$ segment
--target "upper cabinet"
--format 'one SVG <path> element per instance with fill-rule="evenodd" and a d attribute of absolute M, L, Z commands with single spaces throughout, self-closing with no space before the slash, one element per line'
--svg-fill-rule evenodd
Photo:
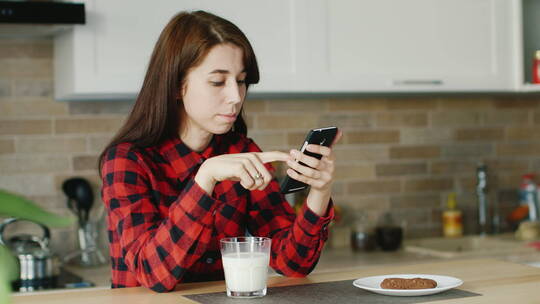
<path fill-rule="evenodd" d="M 57 99 L 64 100 L 109 99 L 133 99 L 141 86 L 153 47 L 161 31 L 169 20 L 178 12 L 184 10 L 206 10 L 228 19 L 242 29 L 252 44 L 258 59 L 262 81 L 256 86 L 257 90 L 268 92 L 301 92 L 309 90 L 310 85 L 304 74 L 311 63 L 305 55 L 309 53 L 307 38 L 307 12 L 303 9 L 308 6 L 309 0 L 285 0 L 263 1 L 237 0 L 228 1 L 172 0 L 148 1 L 114 0 L 86 0 L 87 24 L 55 37 L 55 90 Z"/>
<path fill-rule="evenodd" d="M 55 37 L 55 90 L 58 100 L 115 99 L 134 98 L 140 88 L 151 52 L 160 32 L 173 15 L 182 10 L 206 10 L 230 20 L 242 29 L 254 47 L 261 73 L 261 82 L 250 89 L 251 94 L 386 92 L 438 92 L 513 91 L 523 89 L 525 75 L 522 29 L 523 8 L 521 0 L 341 0 L 283 0 L 265 1 L 233 0 L 229 1 L 189 0 L 132 1 L 128 0 L 86 0 L 87 24 Z"/>
<path fill-rule="evenodd" d="M 512 66 L 513 50 L 512 44 L 513 34 L 512 25 L 513 7 L 510 0 L 406 0 L 342 0 L 338 1 L 320 0 L 320 9 L 317 13 L 319 35 L 312 49 L 319 54 L 321 65 L 315 81 L 317 90 L 341 92 L 372 91 L 507 91 L 513 89 L 514 70 Z"/>
<path fill-rule="evenodd" d="M 533 63 L 534 57 L 537 50 L 540 50 L 540 1 L 536 0 L 522 0 L 520 1 L 516 1 L 516 6 L 518 7 L 516 19 L 522 22 L 517 23 L 519 27 L 516 37 L 515 45 L 517 49 L 516 58 L 516 65 L 518 90 L 528 92 L 540 92 L 540 84 L 532 84 Z"/>

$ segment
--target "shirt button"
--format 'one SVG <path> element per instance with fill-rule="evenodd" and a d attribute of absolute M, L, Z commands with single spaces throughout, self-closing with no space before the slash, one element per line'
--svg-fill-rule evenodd
<path fill-rule="evenodd" d="M 206 261 L 207 264 L 212 264 L 214 261 L 214 259 L 212 258 L 207 258 Z"/>

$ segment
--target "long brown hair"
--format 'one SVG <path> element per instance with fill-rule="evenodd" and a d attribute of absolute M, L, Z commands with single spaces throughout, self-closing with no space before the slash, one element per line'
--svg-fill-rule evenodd
<path fill-rule="evenodd" d="M 98 165 L 101 172 L 101 164 L 107 150 L 113 146 L 122 142 L 130 142 L 139 147 L 147 147 L 159 144 L 165 139 L 178 136 L 181 123 L 180 111 L 184 111 L 180 92 L 186 76 L 190 69 L 201 63 L 211 49 L 218 44 L 231 43 L 242 49 L 243 53 L 243 62 L 246 73 L 246 86 L 259 82 L 259 70 L 254 52 L 248 40 L 241 30 L 232 23 L 220 17 L 204 11 L 194 12 L 180 12 L 170 20 L 161 33 L 152 53 L 143 84 L 132 109 L 124 124 L 100 155 Z M 241 112 L 234 124 L 234 130 L 243 134 L 247 134 L 247 129 L 245 121 Z"/>

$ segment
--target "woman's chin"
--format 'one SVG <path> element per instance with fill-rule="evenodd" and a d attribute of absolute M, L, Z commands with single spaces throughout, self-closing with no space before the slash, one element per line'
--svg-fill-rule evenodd
<path fill-rule="evenodd" d="M 233 124 L 228 125 L 216 126 L 216 127 L 212 129 L 212 133 L 217 135 L 224 134 L 228 132 L 232 129 Z"/>

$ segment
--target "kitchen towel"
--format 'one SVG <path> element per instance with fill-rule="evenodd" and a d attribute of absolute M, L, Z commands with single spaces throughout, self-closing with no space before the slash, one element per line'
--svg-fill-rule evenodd
<path fill-rule="evenodd" d="M 226 292 L 186 295 L 185 297 L 202 304 L 210 303 L 217 304 L 239 303 L 246 304 L 272 304 L 276 303 L 285 304 L 303 304 L 308 303 L 312 304 L 343 303 L 359 303 L 382 304 L 408 304 L 451 299 L 466 297 L 479 296 L 480 294 L 470 292 L 458 289 L 452 289 L 438 294 L 422 296 L 408 297 L 388 296 L 372 293 L 353 286 L 352 284 L 354 280 L 346 280 L 344 281 L 338 281 L 301 285 L 277 287 L 268 288 L 267 294 L 264 298 L 246 299 L 235 299 L 227 297 Z"/>

